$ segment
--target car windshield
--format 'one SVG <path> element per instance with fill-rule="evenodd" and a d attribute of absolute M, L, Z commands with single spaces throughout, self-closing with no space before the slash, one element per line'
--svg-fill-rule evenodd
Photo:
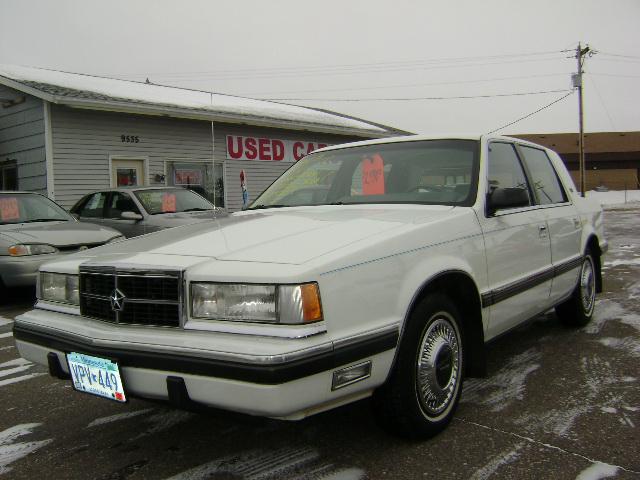
<path fill-rule="evenodd" d="M 204 198 L 189 190 L 185 189 L 154 189 L 150 190 L 139 190 L 134 193 L 147 212 L 151 215 L 182 212 L 205 211 L 214 209 L 214 205 Z"/>
<path fill-rule="evenodd" d="M 360 146 L 315 153 L 305 157 L 287 171 L 254 201 L 250 209 L 272 208 L 288 206 L 311 205 L 373 203 L 409 203 L 447 205 L 472 205 L 475 200 L 478 165 L 478 142 L 471 140 L 429 140 Z"/>
<path fill-rule="evenodd" d="M 0 225 L 22 223 L 57 221 L 73 221 L 74 219 L 68 213 L 55 203 L 46 197 L 36 194 L 21 194 L 2 193 L 0 196 Z"/>

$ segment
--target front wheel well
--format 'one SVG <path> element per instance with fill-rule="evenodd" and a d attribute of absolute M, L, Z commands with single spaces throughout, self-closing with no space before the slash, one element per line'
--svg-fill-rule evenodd
<path fill-rule="evenodd" d="M 486 360 L 484 342 L 484 334 L 480 295 L 474 281 L 468 274 L 459 271 L 441 273 L 425 283 L 416 295 L 407 314 L 407 319 L 417 303 L 427 295 L 438 292 L 447 296 L 459 310 L 462 325 L 465 357 L 465 375 L 471 377 L 482 377 L 486 375 Z"/>

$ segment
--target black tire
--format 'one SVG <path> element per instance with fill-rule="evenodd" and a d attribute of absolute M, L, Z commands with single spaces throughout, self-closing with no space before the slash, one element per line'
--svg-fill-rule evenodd
<path fill-rule="evenodd" d="M 378 420 L 384 428 L 405 438 L 420 439 L 432 437 L 441 431 L 449 424 L 456 410 L 462 391 L 464 364 L 463 340 L 461 327 L 461 318 L 457 309 L 448 297 L 440 293 L 434 293 L 426 296 L 417 304 L 410 316 L 401 340 L 394 367 L 386 383 L 374 393 L 373 404 Z"/>
<path fill-rule="evenodd" d="M 583 260 L 579 275 L 578 282 L 570 298 L 561 304 L 555 307 L 556 313 L 561 322 L 568 326 L 579 327 L 587 325 L 590 321 L 593 315 L 595 305 L 596 285 L 596 266 L 591 252 L 587 252 Z"/>

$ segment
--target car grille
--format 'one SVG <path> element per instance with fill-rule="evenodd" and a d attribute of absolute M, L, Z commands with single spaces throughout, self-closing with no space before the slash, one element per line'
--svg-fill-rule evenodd
<path fill-rule="evenodd" d="M 80 309 L 83 316 L 119 324 L 177 327 L 181 326 L 182 298 L 182 271 L 117 269 L 113 267 L 92 267 L 80 268 Z M 111 299 L 115 296 L 117 301 Z"/>

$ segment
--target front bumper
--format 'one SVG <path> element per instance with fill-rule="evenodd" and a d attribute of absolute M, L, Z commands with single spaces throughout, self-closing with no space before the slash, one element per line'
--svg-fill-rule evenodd
<path fill-rule="evenodd" d="M 172 401 L 171 382 L 182 378 L 188 400 L 201 404 L 261 416 L 297 419 L 370 394 L 373 389 L 383 383 L 391 366 L 398 337 L 398 327 L 394 326 L 336 342 L 282 339 L 266 339 L 260 337 L 177 331 L 162 329 L 151 344 L 139 342 L 145 328 L 130 329 L 86 319 L 78 316 L 34 310 L 16 318 L 14 329 L 15 344 L 23 357 L 36 363 L 49 366 L 52 373 L 61 376 L 69 373 L 65 355 L 70 352 L 78 352 L 114 360 L 120 365 L 126 392 L 133 396 Z M 332 391 L 332 377 L 335 370 L 364 360 L 372 360 L 371 377 L 339 390 Z M 53 353 L 61 370 L 55 373 L 50 366 Z M 68 329 L 72 323 L 83 324 L 85 328 Z M 256 345 L 265 345 L 261 352 L 256 352 Z M 233 336 L 234 342 L 224 342 Z M 57 322 L 63 328 L 54 328 Z"/>

